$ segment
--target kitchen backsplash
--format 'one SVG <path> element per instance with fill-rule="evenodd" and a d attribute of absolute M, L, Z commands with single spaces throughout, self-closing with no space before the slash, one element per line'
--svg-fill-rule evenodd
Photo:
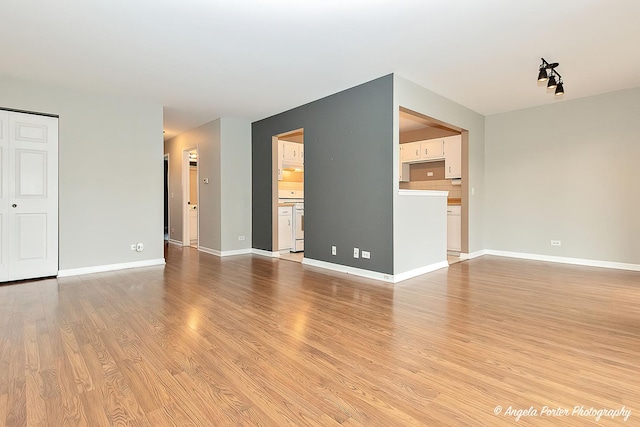
<path fill-rule="evenodd" d="M 404 182 L 400 182 L 400 189 L 419 190 L 432 190 L 449 191 L 448 198 L 461 198 L 462 191 L 461 186 L 457 185 L 452 185 L 451 180 L 445 179 L 443 180 L 421 181 Z"/>

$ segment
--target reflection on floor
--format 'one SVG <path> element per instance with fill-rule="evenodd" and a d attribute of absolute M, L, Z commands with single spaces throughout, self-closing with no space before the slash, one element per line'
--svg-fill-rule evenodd
<path fill-rule="evenodd" d="M 303 258 L 304 256 L 304 252 L 299 252 L 295 253 L 291 253 L 281 254 L 280 257 L 282 259 L 295 262 L 302 263 Z"/>
<path fill-rule="evenodd" d="M 462 261 L 464 260 L 460 258 L 459 255 L 454 255 L 448 254 L 447 259 L 449 265 L 451 265 Z"/>

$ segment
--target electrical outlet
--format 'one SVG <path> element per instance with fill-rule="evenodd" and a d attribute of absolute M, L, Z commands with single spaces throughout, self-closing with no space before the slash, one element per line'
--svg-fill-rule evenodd
<path fill-rule="evenodd" d="M 361 254 L 362 254 L 362 258 L 365 259 L 370 259 L 370 253 L 369 251 L 365 251 L 363 250 Z"/>
<path fill-rule="evenodd" d="M 243 235 L 239 236 L 238 235 L 238 239 L 239 241 L 243 241 L 245 240 L 245 236 Z"/>
<path fill-rule="evenodd" d="M 561 246 L 561 241 L 559 240 L 551 240 L 551 246 Z"/>
<path fill-rule="evenodd" d="M 132 252 L 133 251 L 136 251 L 136 244 L 132 244 L 130 248 Z"/>
<path fill-rule="evenodd" d="M 333 256 L 337 255 L 337 251 L 336 246 L 332 246 L 331 249 L 331 253 Z"/>
<path fill-rule="evenodd" d="M 144 249 L 144 244 L 142 243 L 137 243 L 136 247 L 136 251 L 138 252 L 142 252 Z"/>
<path fill-rule="evenodd" d="M 354 258 L 359 258 L 360 254 L 359 248 L 354 248 L 353 254 Z"/>

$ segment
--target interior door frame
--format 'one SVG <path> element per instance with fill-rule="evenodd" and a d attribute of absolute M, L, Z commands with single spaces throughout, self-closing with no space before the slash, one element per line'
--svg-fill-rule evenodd
<path fill-rule="evenodd" d="M 198 202 L 200 198 L 199 189 L 199 175 L 200 171 L 199 164 L 199 154 L 198 143 L 194 147 L 183 149 L 182 181 L 182 202 L 183 208 L 182 235 L 183 246 L 190 246 L 189 219 L 189 209 L 190 179 L 190 171 L 189 152 L 194 151 L 195 150 L 198 156 L 198 161 L 196 166 L 197 186 L 196 185 Z M 200 207 L 198 205 L 197 212 L 198 231 L 197 234 L 197 246 L 199 249 L 200 243 L 199 235 L 200 233 L 200 218 L 199 211 Z"/>
<path fill-rule="evenodd" d="M 170 157 L 168 152 L 163 155 L 163 168 L 165 160 L 167 165 L 166 171 L 163 175 L 163 179 L 166 180 L 166 206 L 162 207 L 167 210 L 167 241 L 171 241 L 171 195 L 170 164 Z M 164 224 L 163 226 L 163 239 L 164 237 Z"/>

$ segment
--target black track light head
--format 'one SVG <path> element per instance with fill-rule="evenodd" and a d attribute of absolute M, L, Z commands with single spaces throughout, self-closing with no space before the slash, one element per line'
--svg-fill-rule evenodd
<path fill-rule="evenodd" d="M 563 83 L 561 79 L 560 81 L 557 85 L 555 90 L 555 94 L 556 96 L 560 96 L 564 94 L 564 92 Z"/>
<path fill-rule="evenodd" d="M 548 78 L 547 69 L 541 66 L 539 70 L 538 78 L 538 82 L 543 82 L 547 80 Z"/>
<path fill-rule="evenodd" d="M 552 73 L 551 77 L 550 75 L 548 80 L 547 87 L 549 89 L 554 89 L 557 85 L 555 75 Z"/>

